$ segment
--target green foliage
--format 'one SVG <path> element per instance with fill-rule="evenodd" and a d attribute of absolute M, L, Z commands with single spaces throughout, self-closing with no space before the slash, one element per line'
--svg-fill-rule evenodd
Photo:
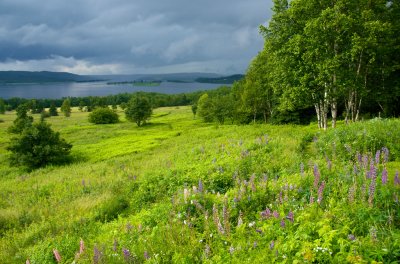
<path fill-rule="evenodd" d="M 65 115 L 63 116 L 70 117 L 71 113 L 71 104 L 70 99 L 65 99 L 62 104 L 61 107 L 61 112 Z"/>
<path fill-rule="evenodd" d="M 4 100 L 0 98 L 0 114 L 4 114 L 6 110 L 6 106 Z"/>
<path fill-rule="evenodd" d="M 112 110 L 108 108 L 96 108 L 94 111 L 89 114 L 89 122 L 96 124 L 111 124 L 119 122 L 119 118 L 117 113 L 116 113 Z"/>
<path fill-rule="evenodd" d="M 139 127 L 145 123 L 150 117 L 152 113 L 152 107 L 148 100 L 144 97 L 137 96 L 134 98 L 132 98 L 129 102 L 125 111 L 126 118 L 130 121 L 135 122 Z"/>
<path fill-rule="evenodd" d="M 63 139 L 61 139 L 59 133 L 53 131 L 50 127 L 50 125 L 44 122 L 40 122 L 24 128 L 19 136 L 12 138 L 7 150 L 11 152 L 10 159 L 11 166 L 23 166 L 32 169 L 44 166 L 48 164 L 55 164 L 63 162 L 67 160 L 72 145 L 68 143 Z"/>
<path fill-rule="evenodd" d="M 197 103 L 197 112 L 200 117 L 206 122 L 212 122 L 214 118 L 213 115 L 213 107 L 211 98 L 208 97 L 210 96 L 206 93 L 199 98 L 199 99 Z"/>
<path fill-rule="evenodd" d="M 198 109 L 197 103 L 194 103 L 191 107 L 192 112 L 195 118 L 197 111 L 197 107 Z"/>
<path fill-rule="evenodd" d="M 50 116 L 58 116 L 58 114 L 57 107 L 56 107 L 54 102 L 52 102 L 50 106 L 49 111 Z"/>
<path fill-rule="evenodd" d="M 390 150 L 390 160 L 381 159 L 376 163 L 371 149 L 361 150 L 368 158 L 367 167 L 352 156 L 348 158 L 339 154 L 337 136 L 332 134 L 334 130 L 323 132 L 313 126 L 275 125 L 209 125 L 194 119 L 189 107 L 155 109 L 151 124 L 144 129 L 137 128 L 124 120 L 112 126 L 93 126 L 88 121 L 88 112 L 78 112 L 70 118 L 52 118 L 48 120 L 74 145 L 72 155 L 79 163 L 25 172 L 8 166 L 0 155 L 0 189 L 3 198 L 0 202 L 0 263 L 23 263 L 27 258 L 32 263 L 54 263 L 53 249 L 57 249 L 65 263 L 123 263 L 127 262 L 150 263 L 319 263 L 396 262 L 399 257 L 400 219 L 398 198 L 400 190 L 394 179 L 400 166 L 394 149 L 396 136 L 383 142 Z M 340 122 L 337 130 L 341 130 L 349 142 L 360 136 L 357 131 L 365 131 L 365 141 L 378 142 L 384 137 L 389 137 L 398 130 L 398 120 L 377 120 L 346 125 Z M 371 160 L 376 171 L 374 195 L 370 197 L 370 187 L 374 180 L 365 176 L 370 172 Z M 5 153 L 1 140 L 11 136 L 4 132 L 7 125 L 0 123 L 0 154 Z M 83 254 L 77 255 L 81 238 L 84 242 Z M 388 173 L 388 182 L 383 181 L 385 169 Z M 6 123 L 11 121 L 13 116 L 5 115 Z M 330 156 L 336 146 L 337 156 Z M 320 144 L 325 146 L 323 151 L 318 149 Z M 275 218 L 273 211 L 280 214 Z"/>
<path fill-rule="evenodd" d="M 27 114 L 29 107 L 28 109 L 28 105 L 23 104 L 19 106 L 18 107 L 16 111 L 17 112 L 17 116 L 15 120 L 13 121 L 13 125 L 8 128 L 8 132 L 17 134 L 20 133 L 26 128 L 31 126 L 33 122 L 33 117 L 27 115 L 29 114 Z"/>

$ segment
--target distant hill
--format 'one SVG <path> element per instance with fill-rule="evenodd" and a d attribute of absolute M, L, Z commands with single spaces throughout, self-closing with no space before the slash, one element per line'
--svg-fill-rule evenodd
<path fill-rule="evenodd" d="M 213 78 L 203 78 L 205 77 L 198 78 L 194 81 L 201 83 L 206 83 L 225 84 L 232 84 L 236 81 L 243 79 L 244 75 L 240 74 L 237 74 L 233 75 L 221 77 Z"/>
<path fill-rule="evenodd" d="M 32 83 L 55 82 L 69 82 L 88 81 L 92 78 L 88 76 L 83 76 L 65 72 L 53 72 L 43 71 L 39 72 L 21 71 L 0 71 L 0 83 Z"/>
<path fill-rule="evenodd" d="M 212 83 L 217 84 L 231 84 L 235 81 L 242 79 L 243 75 L 238 74 L 229 76 L 224 76 L 212 73 L 183 73 L 161 74 L 140 74 L 118 75 L 79 75 L 66 72 L 56 72 L 42 71 L 38 72 L 22 71 L 0 71 L 0 84 L 13 83 L 38 83 L 61 82 L 86 82 L 97 81 L 120 82 L 127 82 L 144 81 L 151 82 L 155 81 L 160 82 L 164 81 L 185 83 L 186 82 Z"/>

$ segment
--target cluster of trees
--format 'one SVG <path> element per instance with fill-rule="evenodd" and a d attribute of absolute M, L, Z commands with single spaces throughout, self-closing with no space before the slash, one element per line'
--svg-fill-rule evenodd
<path fill-rule="evenodd" d="M 273 16 L 268 25 L 260 28 L 265 40 L 265 47 L 252 62 L 243 81 L 235 84 L 230 95 L 235 105 L 234 109 L 255 119 L 268 120 L 284 120 L 291 121 L 301 118 L 304 113 L 308 113 L 313 109 L 320 128 L 327 129 L 329 112 L 331 116 L 332 126 L 336 126 L 336 121 L 340 116 L 347 122 L 353 122 L 360 119 L 361 112 L 384 116 L 397 116 L 400 112 L 400 34 L 400 2 L 381 0 L 292 0 L 274 0 Z M 206 105 L 203 113 L 201 106 L 206 100 L 198 103 L 199 113 L 205 120 L 209 120 L 210 105 Z M 214 100 L 211 106 L 218 108 L 220 103 Z M 217 108 L 213 119 L 222 120 L 215 115 L 219 112 Z M 232 114 L 228 111 L 227 117 Z"/>

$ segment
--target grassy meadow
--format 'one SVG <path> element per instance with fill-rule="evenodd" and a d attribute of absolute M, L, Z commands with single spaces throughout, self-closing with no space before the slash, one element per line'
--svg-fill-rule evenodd
<path fill-rule="evenodd" d="M 190 107 L 156 108 L 150 122 L 141 128 L 126 120 L 120 110 L 120 123 L 109 125 L 95 125 L 88 122 L 88 113 L 74 109 L 70 117 L 59 116 L 46 119 L 72 146 L 73 163 L 62 166 L 50 166 L 30 172 L 8 166 L 6 146 L 11 136 L 6 131 L 16 117 L 13 111 L 0 116 L 0 159 L 0 263 L 24 263 L 28 258 L 31 264 L 57 263 L 54 250 L 62 257 L 60 263 L 302 263 L 397 263 L 400 258 L 400 182 L 398 174 L 400 167 L 400 121 L 395 119 L 385 120 L 376 119 L 349 125 L 339 124 L 338 128 L 323 132 L 314 124 L 307 126 L 254 124 L 250 125 L 225 125 L 207 124 L 193 117 Z M 35 120 L 39 120 L 39 115 L 34 115 Z"/>

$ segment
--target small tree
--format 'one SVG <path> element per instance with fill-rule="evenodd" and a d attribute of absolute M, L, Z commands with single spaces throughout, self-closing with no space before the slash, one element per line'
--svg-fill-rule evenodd
<path fill-rule="evenodd" d="M 6 148 L 11 152 L 10 159 L 11 165 L 18 166 L 23 166 L 32 169 L 44 166 L 48 164 L 57 164 L 66 161 L 69 155 L 72 145 L 68 143 L 63 139 L 60 136 L 58 132 L 54 132 L 46 122 L 38 122 L 40 123 L 35 123 L 31 126 L 25 127 L 20 135 L 11 139 L 10 145 Z"/>
<path fill-rule="evenodd" d="M 108 108 L 98 108 L 89 114 L 89 122 L 96 124 L 106 124 L 117 123 L 119 120 L 118 114 L 112 110 Z"/>
<path fill-rule="evenodd" d="M 54 102 L 52 102 L 50 106 L 49 111 L 50 116 L 58 116 L 58 114 L 57 107 L 56 107 Z"/>
<path fill-rule="evenodd" d="M 145 123 L 147 119 L 149 119 L 152 113 L 152 108 L 147 98 L 143 97 L 136 96 L 130 100 L 125 111 L 126 118 L 130 121 L 134 122 L 139 126 L 140 126 Z"/>
<path fill-rule="evenodd" d="M 8 128 L 9 133 L 15 133 L 17 134 L 22 132 L 26 127 L 30 127 L 32 125 L 33 121 L 33 117 L 29 116 L 28 115 L 29 106 L 25 104 L 22 104 L 18 106 L 16 110 L 17 114 L 17 118 L 13 121 L 13 125 Z"/>
<path fill-rule="evenodd" d="M 66 117 L 70 117 L 71 111 L 71 104 L 70 99 L 65 99 L 62 104 L 61 108 L 61 112 L 63 112 Z"/>
<path fill-rule="evenodd" d="M 194 116 L 195 118 L 196 116 L 197 110 L 198 106 L 197 108 L 197 103 L 194 103 L 191 107 L 192 112 Z"/>

